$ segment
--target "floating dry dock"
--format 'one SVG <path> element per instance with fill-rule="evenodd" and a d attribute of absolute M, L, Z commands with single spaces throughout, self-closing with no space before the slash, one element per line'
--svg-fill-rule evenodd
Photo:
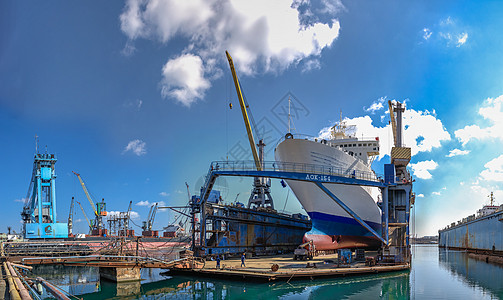
<path fill-rule="evenodd" d="M 402 264 L 380 265 L 368 266 L 363 262 L 355 263 L 338 267 L 336 255 L 319 256 L 310 261 L 297 262 L 293 260 L 291 255 L 284 255 L 272 257 L 256 258 L 246 260 L 246 268 L 240 268 L 240 259 L 234 259 L 221 261 L 222 269 L 217 269 L 215 261 L 207 262 L 204 268 L 196 269 L 171 269 L 169 274 L 174 274 L 215 278 L 215 277 L 234 280 L 250 280 L 267 282 L 272 281 L 288 281 L 293 280 L 308 279 L 312 280 L 317 278 L 334 277 L 340 277 L 391 272 L 410 270 L 410 264 L 406 263 Z M 278 268 L 275 272 L 273 269 L 275 264 Z"/>

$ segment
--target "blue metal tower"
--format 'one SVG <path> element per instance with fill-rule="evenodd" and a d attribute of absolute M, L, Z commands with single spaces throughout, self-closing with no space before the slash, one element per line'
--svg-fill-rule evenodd
<path fill-rule="evenodd" d="M 28 194 L 25 200 L 25 204 L 21 213 L 23 224 L 23 232 L 24 238 L 32 239 L 47 238 L 68 238 L 68 223 L 56 223 L 56 193 L 55 182 L 56 176 L 54 167 L 57 160 L 54 154 L 46 154 L 35 153 L 33 168 Z"/>

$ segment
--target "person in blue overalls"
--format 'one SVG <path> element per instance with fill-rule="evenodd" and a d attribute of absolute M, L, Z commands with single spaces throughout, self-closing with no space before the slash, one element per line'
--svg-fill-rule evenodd
<path fill-rule="evenodd" d="M 241 257 L 241 267 L 246 267 L 245 264 L 245 254 L 244 251 Z"/>
<path fill-rule="evenodd" d="M 216 268 L 219 269 L 220 269 L 220 257 L 221 256 L 217 255 L 216 260 Z"/>

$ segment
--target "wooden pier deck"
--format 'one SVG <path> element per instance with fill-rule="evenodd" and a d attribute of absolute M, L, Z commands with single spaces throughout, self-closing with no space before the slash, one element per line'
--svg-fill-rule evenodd
<path fill-rule="evenodd" d="M 310 261 L 294 261 L 291 255 L 246 259 L 246 267 L 240 267 L 241 261 L 237 259 L 221 260 L 221 269 L 216 269 L 216 261 L 207 261 L 204 268 L 196 269 L 170 269 L 169 274 L 177 275 L 176 274 L 191 276 L 214 277 L 234 280 L 275 281 L 286 281 L 304 279 L 311 279 L 329 277 L 339 277 L 381 273 L 388 272 L 405 271 L 410 269 L 410 264 L 365 266 L 365 263 L 354 263 L 350 265 L 341 266 L 337 267 L 337 263 L 336 255 L 319 256 Z M 277 271 L 272 271 L 272 266 L 276 264 L 279 267 Z"/>

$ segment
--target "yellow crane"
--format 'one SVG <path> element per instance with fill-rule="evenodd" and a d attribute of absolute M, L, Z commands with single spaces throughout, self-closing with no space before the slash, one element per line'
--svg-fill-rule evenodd
<path fill-rule="evenodd" d="M 96 206 L 91 197 L 79 173 L 72 171 L 78 178 L 82 187 L 89 202 L 94 212 L 96 217 L 101 216 L 106 216 L 107 214 L 108 213 L 104 210 L 100 209 L 100 206 Z"/>
<path fill-rule="evenodd" d="M 265 144 L 261 138 L 256 146 L 247 109 L 249 109 L 245 102 L 241 88 L 232 59 L 229 53 L 226 50 L 226 54 L 233 78 L 237 94 L 249 141 L 257 171 L 263 171 L 264 157 L 264 150 Z M 268 204 L 270 208 L 274 209 L 274 204 L 270 192 L 271 182 L 269 178 L 259 177 L 255 177 L 253 185 L 253 189 L 248 202 L 248 208 L 250 208 L 254 205 L 260 207 L 266 207 Z M 254 124 L 255 133 L 259 134 L 257 131 L 256 125 Z M 257 152 L 257 146 L 259 147 L 259 152 Z"/>
<path fill-rule="evenodd" d="M 233 61 L 227 50 L 226 54 L 229 64 L 233 78 L 237 94 L 246 128 L 250 145 L 255 163 L 257 170 L 260 171 L 262 170 L 262 166 L 259 157 L 254 139 L 253 134 L 247 112 L 239 82 L 238 78 L 236 74 L 234 66 Z"/>
<path fill-rule="evenodd" d="M 89 227 L 90 231 L 92 230 L 92 225 L 85 212 L 85 211 L 82 206 L 80 202 L 79 201 L 75 201 L 80 207 L 87 222 Z"/>

